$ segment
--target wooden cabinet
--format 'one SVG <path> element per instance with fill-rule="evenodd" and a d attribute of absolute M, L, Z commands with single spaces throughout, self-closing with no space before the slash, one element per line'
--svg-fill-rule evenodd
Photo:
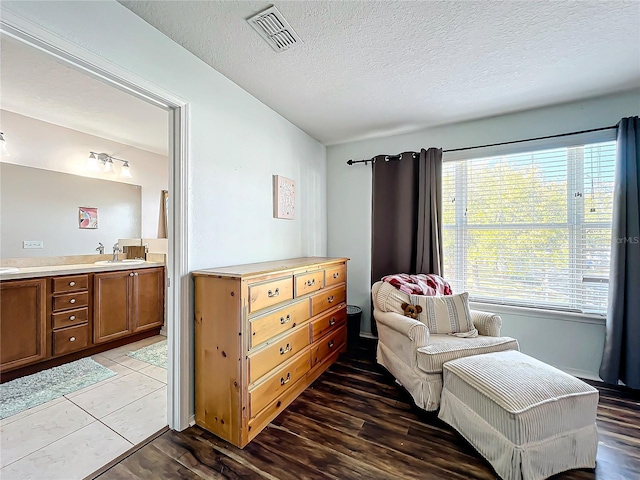
<path fill-rule="evenodd" d="M 84 349 L 91 345 L 90 337 L 89 312 L 89 274 L 82 274 L 73 276 L 55 277 L 51 279 L 52 294 L 51 298 L 52 308 L 52 332 L 53 341 L 52 352 L 53 356 L 63 355 Z"/>
<path fill-rule="evenodd" d="M 164 268 L 152 268 L 129 271 L 122 271 L 94 274 L 94 322 L 93 339 L 94 343 L 103 343 L 135 333 L 162 325 L 164 317 Z"/>
<path fill-rule="evenodd" d="M 44 359 L 47 355 L 46 340 L 47 336 L 46 297 L 46 279 L 30 279 L 26 280 L 5 281 L 0 284 L 0 371 L 12 369 Z"/>
<path fill-rule="evenodd" d="M 325 258 L 311 257 L 198 271 L 193 273 L 195 284 L 195 383 L 196 423 L 240 448 L 248 443 L 324 371 L 346 347 L 346 258 Z"/>

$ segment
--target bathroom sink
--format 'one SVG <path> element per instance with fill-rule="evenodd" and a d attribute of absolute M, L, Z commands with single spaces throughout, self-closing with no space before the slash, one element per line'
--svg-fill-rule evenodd
<path fill-rule="evenodd" d="M 0 274 L 7 274 L 18 273 L 19 271 L 19 269 L 18 268 L 10 267 L 0 267 Z"/>
<path fill-rule="evenodd" d="M 115 261 L 111 260 L 106 260 L 94 262 L 94 264 L 99 265 L 135 265 L 147 263 L 142 259 L 125 259 L 123 260 L 119 260 Z"/>

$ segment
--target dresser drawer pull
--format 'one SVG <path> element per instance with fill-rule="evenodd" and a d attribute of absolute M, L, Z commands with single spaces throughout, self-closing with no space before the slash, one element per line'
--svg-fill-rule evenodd
<path fill-rule="evenodd" d="M 335 318 L 331 318 L 331 320 L 329 322 L 329 326 L 332 326 L 336 324 L 336 322 Z"/>
<path fill-rule="evenodd" d="M 75 315 L 71 315 L 69 318 L 70 321 L 72 321 L 76 319 L 76 316 Z"/>
<path fill-rule="evenodd" d="M 286 347 L 280 347 L 280 355 L 283 355 L 291 351 L 292 349 L 289 343 L 288 344 L 287 342 Z"/>
<path fill-rule="evenodd" d="M 340 272 L 337 272 L 333 274 L 333 278 L 336 279 L 338 278 L 340 274 L 338 273 Z"/>
<path fill-rule="evenodd" d="M 291 317 L 288 313 L 286 317 L 282 317 L 280 318 L 280 322 L 281 324 L 285 324 L 291 321 Z"/>
<path fill-rule="evenodd" d="M 316 281 L 315 282 L 315 278 L 311 280 L 308 280 L 307 282 L 307 286 L 312 287 L 310 286 L 314 286 Z"/>
<path fill-rule="evenodd" d="M 335 342 L 332 338 L 332 340 L 328 342 L 328 348 L 333 348 L 334 344 L 335 346 Z"/>
<path fill-rule="evenodd" d="M 335 299 L 335 298 L 333 295 L 327 298 L 328 303 L 332 303 Z"/>
<path fill-rule="evenodd" d="M 134 276 L 134 273 L 132 272 L 128 275 L 132 277 Z"/>
<path fill-rule="evenodd" d="M 69 281 L 69 286 L 73 286 L 72 287 L 76 285 L 77 284 L 73 281 L 71 281 L 70 283 Z"/>
<path fill-rule="evenodd" d="M 71 298 L 73 299 L 70 299 L 69 303 L 73 304 L 76 303 L 76 299 L 75 298 Z"/>
<path fill-rule="evenodd" d="M 287 373 L 286 379 L 285 377 L 281 377 L 280 383 L 281 381 L 281 386 L 282 386 L 289 382 L 291 378 L 290 373 Z"/>
<path fill-rule="evenodd" d="M 76 339 L 75 337 L 70 337 L 69 340 L 70 342 L 74 342 Z"/>
<path fill-rule="evenodd" d="M 275 291 L 270 290 L 269 289 L 267 293 L 269 298 L 272 298 L 278 296 L 280 292 L 279 288 L 276 288 Z"/>

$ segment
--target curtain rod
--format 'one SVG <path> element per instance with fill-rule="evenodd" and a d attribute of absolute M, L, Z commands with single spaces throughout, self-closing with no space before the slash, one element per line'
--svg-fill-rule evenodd
<path fill-rule="evenodd" d="M 586 130 L 539 137 L 490 144 L 465 147 L 453 149 L 443 150 L 443 153 L 463 151 L 475 149 L 506 145 L 547 139 L 556 138 L 574 135 L 594 132 L 608 130 L 617 128 L 617 123 L 616 125 Z M 363 163 L 366 165 L 370 162 L 375 164 L 375 157 L 371 157 L 373 158 L 355 161 L 350 159 L 346 163 L 351 166 L 352 164 Z M 395 159 L 399 160 L 402 156 L 402 154 L 398 154 L 396 155 L 385 155 L 385 160 Z M 412 157 L 415 158 L 415 153 Z"/>

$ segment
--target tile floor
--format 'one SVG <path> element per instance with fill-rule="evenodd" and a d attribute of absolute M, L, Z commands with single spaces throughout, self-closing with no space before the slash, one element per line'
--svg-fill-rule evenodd
<path fill-rule="evenodd" d="M 129 357 L 127 353 L 166 339 L 162 336 L 156 336 L 92 356 L 95 361 L 114 371 L 117 375 L 72 393 L 4 419 L 0 420 L 0 476 L 1 480 L 24 479 L 71 480 L 84 478 L 167 425 L 167 370 Z"/>

